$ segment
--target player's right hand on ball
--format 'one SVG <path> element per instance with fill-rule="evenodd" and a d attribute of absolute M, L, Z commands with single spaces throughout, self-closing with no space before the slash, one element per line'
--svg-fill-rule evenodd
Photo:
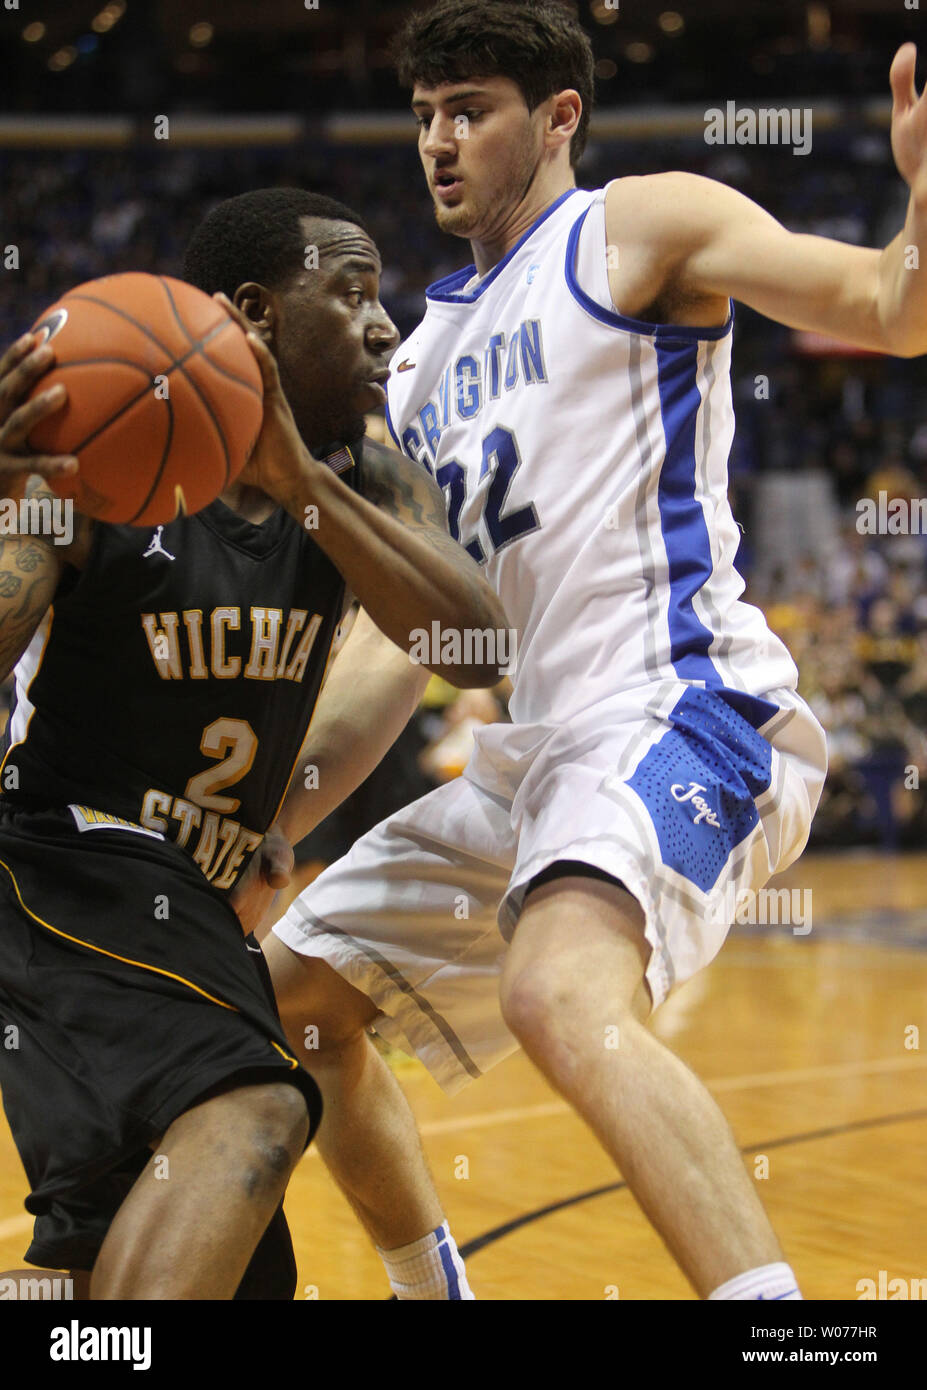
<path fill-rule="evenodd" d="M 309 452 L 301 437 L 281 384 L 277 362 L 269 348 L 263 342 L 246 316 L 221 292 L 213 296 L 239 325 L 243 330 L 262 375 L 264 416 L 260 433 L 247 463 L 239 476 L 239 481 L 258 488 L 284 507 L 293 491 L 294 481 L 303 480 L 305 471 L 324 467 Z"/>
<path fill-rule="evenodd" d="M 26 334 L 11 346 L 0 359 L 0 493 L 15 500 L 24 496 L 27 480 L 32 473 L 48 478 L 76 471 L 79 461 L 72 456 L 51 456 L 31 452 L 28 441 L 29 434 L 43 420 L 61 409 L 67 402 L 67 391 L 62 385 L 37 394 L 30 400 L 24 400 L 35 383 L 55 362 L 54 350 L 48 345 L 35 348 L 35 335 Z"/>

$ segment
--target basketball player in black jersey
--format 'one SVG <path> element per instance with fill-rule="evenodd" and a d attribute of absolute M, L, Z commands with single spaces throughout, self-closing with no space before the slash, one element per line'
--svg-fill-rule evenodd
<path fill-rule="evenodd" d="M 0 1027 L 15 1046 L 0 1047 L 0 1088 L 32 1190 L 26 1206 L 36 1217 L 30 1263 L 91 1272 L 91 1298 L 293 1297 L 296 1267 L 279 1204 L 290 1173 L 320 1119 L 318 1088 L 291 1054 L 259 967 L 260 951 L 246 939 L 228 897 L 254 857 L 251 878 L 274 877 L 270 828 L 296 764 L 349 588 L 381 631 L 408 652 L 414 628 L 499 628 L 505 615 L 475 565 L 447 534 L 442 495 L 427 473 L 392 450 L 363 441 L 364 413 L 379 403 L 397 333 L 378 300 L 378 252 L 356 214 L 326 198 L 277 188 L 220 204 L 193 237 L 184 273 L 207 292 L 224 292 L 249 334 L 266 388 L 263 431 L 241 480 L 200 513 L 148 531 L 79 519 L 66 549 L 40 533 L 0 538 L 0 676 L 15 668 L 16 688 L 0 779 Z M 54 347 L 26 335 L 0 359 L 0 495 L 52 497 L 45 480 L 74 464 L 29 453 L 29 431 L 65 403 L 61 388 L 23 400 L 54 359 Z M 442 669 L 457 684 L 492 684 L 495 668 Z M 306 269 L 309 246 L 317 248 L 318 268 Z"/>

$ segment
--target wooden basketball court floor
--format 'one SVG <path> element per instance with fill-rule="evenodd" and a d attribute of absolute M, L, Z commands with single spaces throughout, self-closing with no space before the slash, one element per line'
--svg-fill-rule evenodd
<path fill-rule="evenodd" d="M 715 965 L 681 988 L 655 1017 L 654 1028 L 706 1081 L 730 1121 L 807 1299 L 856 1300 L 859 1280 L 927 1278 L 927 857 L 858 855 L 807 856 L 774 885 L 812 890 L 813 930 L 804 936 L 782 927 L 735 927 Z M 690 1299 L 694 1296 L 607 1159 L 580 1123 L 519 1053 L 452 1099 L 443 1095 L 419 1063 L 391 1056 L 412 1105 L 451 1227 L 467 1259 L 469 1279 L 478 1298 L 500 1300 Z M 286 1201 L 299 1263 L 298 1298 L 382 1300 L 390 1291 L 381 1265 L 314 1149 L 297 1167 Z M 20 1267 L 31 1223 L 22 1206 L 27 1184 L 4 1120 L 0 1116 L 0 1269 Z"/>

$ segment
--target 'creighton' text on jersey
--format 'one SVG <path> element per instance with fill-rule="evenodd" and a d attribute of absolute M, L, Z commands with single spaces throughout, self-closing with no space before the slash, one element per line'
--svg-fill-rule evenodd
<path fill-rule="evenodd" d="M 744 586 L 733 565 L 740 537 L 727 500 L 727 462 L 734 426 L 730 377 L 731 321 L 716 328 L 661 326 L 633 320 L 614 310 L 608 284 L 604 190 L 567 192 L 541 216 L 511 251 L 481 280 L 472 266 L 429 287 L 425 319 L 394 355 L 389 390 L 390 425 L 399 447 L 432 471 L 447 498 L 450 529 L 486 571 L 520 637 L 511 711 L 515 723 L 556 726 L 615 692 L 670 681 L 731 691 L 730 700 L 756 727 L 775 713 L 775 705 L 756 697 L 797 684 L 795 665 L 758 610 L 740 601 Z"/>
<path fill-rule="evenodd" d="M 179 519 L 156 530 L 98 524 L 85 570 L 66 569 L 49 612 L 16 668 L 15 703 L 7 731 L 7 753 L 0 778 L 3 795 L 34 806 L 73 806 L 78 830 L 111 824 L 118 818 L 173 841 L 192 857 L 216 888 L 230 889 L 277 812 L 307 728 L 342 609 L 345 589 L 340 574 L 297 521 L 279 508 L 261 525 L 253 524 L 217 501 L 193 517 Z M 360 460 L 345 480 L 356 486 Z"/>
<path fill-rule="evenodd" d="M 434 397 L 418 409 L 416 423 L 403 430 L 401 444 L 410 457 L 434 463 L 442 432 L 449 425 L 452 411 L 462 420 L 471 420 L 480 413 L 485 402 L 498 400 L 502 392 L 511 392 L 518 386 L 547 381 L 540 324 L 538 320 L 521 323 L 509 336 L 504 332 L 492 332 L 482 351 L 460 355 L 444 372 Z"/>

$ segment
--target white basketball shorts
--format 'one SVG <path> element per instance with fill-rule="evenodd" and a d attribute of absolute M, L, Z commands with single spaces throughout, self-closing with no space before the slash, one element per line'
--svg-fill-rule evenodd
<path fill-rule="evenodd" d="M 380 823 L 301 894 L 273 930 L 294 952 L 321 958 L 378 1006 L 376 1031 L 389 1042 L 419 1057 L 446 1092 L 454 1092 L 518 1047 L 502 1020 L 497 993 L 502 961 L 532 879 L 558 860 L 582 861 L 620 880 L 642 906 L 651 953 L 646 976 L 654 1004 L 712 960 L 730 929 L 734 905 L 796 859 L 805 846 L 826 771 L 825 734 L 803 701 L 790 689 L 762 697 L 669 681 L 609 699 L 558 727 L 492 725 L 483 730 L 465 773 Z"/>

